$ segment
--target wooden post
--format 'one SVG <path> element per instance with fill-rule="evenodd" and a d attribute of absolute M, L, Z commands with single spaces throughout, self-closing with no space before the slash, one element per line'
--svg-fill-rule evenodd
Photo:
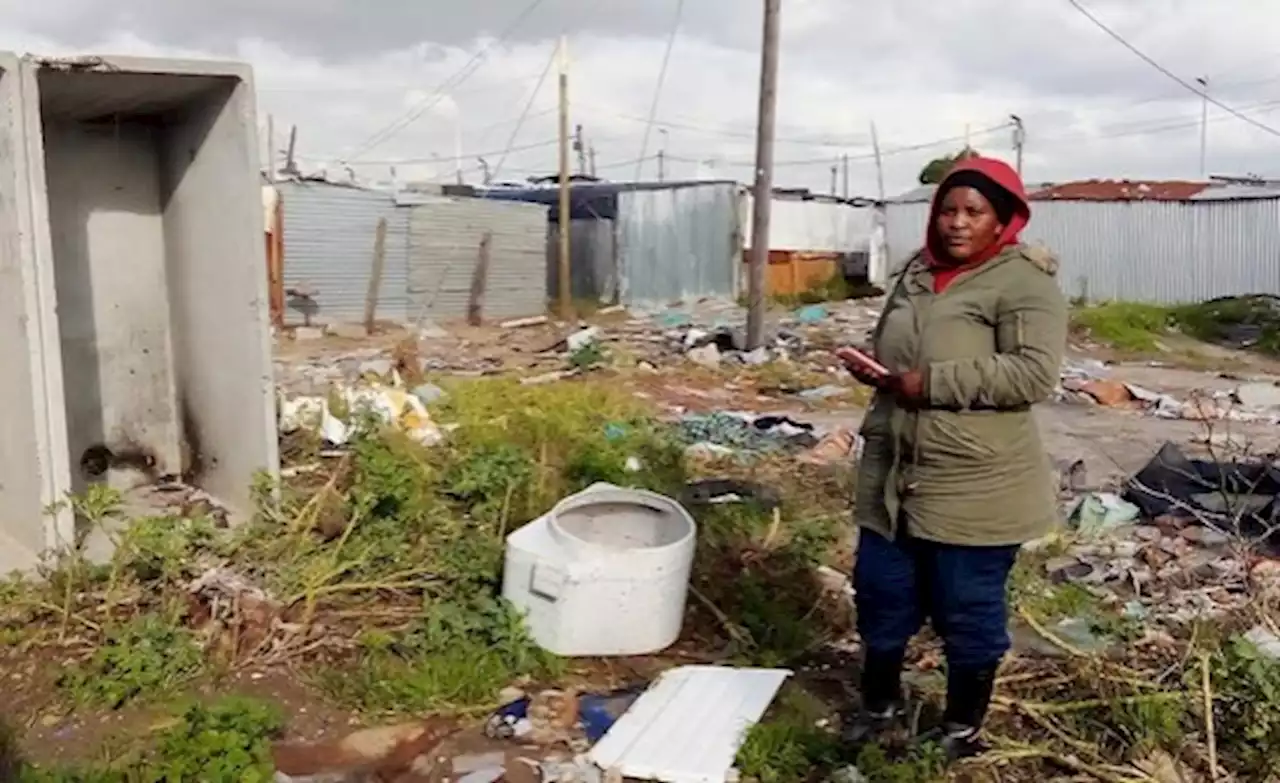
<path fill-rule="evenodd" d="M 761 345 L 763 338 L 765 302 L 765 279 L 769 248 L 769 237 L 774 159 L 774 139 L 776 120 L 777 79 L 779 52 L 779 29 L 781 0 L 764 0 L 763 40 L 760 77 L 752 231 L 748 285 L 747 349 L 753 350 Z"/>
<path fill-rule="evenodd" d="M 568 66 L 567 38 L 562 38 L 560 42 L 559 67 L 559 220 L 558 284 L 559 312 L 561 318 L 566 321 L 572 318 L 571 256 L 570 249 L 571 206 L 570 189 Z"/>
<path fill-rule="evenodd" d="M 376 231 L 373 257 L 368 289 L 366 298 L 364 319 L 366 331 L 373 332 L 385 261 L 385 253 L 386 237 L 388 225 L 386 218 L 380 218 L 377 224 Z"/>
<path fill-rule="evenodd" d="M 485 232 L 480 242 L 477 262 L 473 272 L 469 297 L 467 319 L 470 326 L 482 326 L 483 298 L 486 290 L 488 271 L 490 263 L 491 251 L 492 232 Z"/>

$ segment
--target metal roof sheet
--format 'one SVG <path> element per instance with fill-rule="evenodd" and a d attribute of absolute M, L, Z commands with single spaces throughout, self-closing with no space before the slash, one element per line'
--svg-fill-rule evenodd
<path fill-rule="evenodd" d="M 791 671 L 691 666 L 668 671 L 637 700 L 590 752 L 589 759 L 603 770 L 617 771 L 627 778 L 672 783 L 725 783 L 738 752 L 749 728 L 761 719 L 783 683 L 791 675 Z"/>
<path fill-rule="evenodd" d="M 1029 193 L 1031 200 L 1123 201 L 1182 201 L 1189 200 L 1211 186 L 1209 182 L 1175 181 L 1085 180 L 1058 184 Z"/>

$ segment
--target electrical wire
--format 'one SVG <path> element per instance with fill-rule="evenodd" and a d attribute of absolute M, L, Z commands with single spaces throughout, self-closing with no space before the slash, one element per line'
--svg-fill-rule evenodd
<path fill-rule="evenodd" d="M 643 135 L 635 176 L 637 182 L 641 178 L 648 145 L 659 105 L 672 52 L 680 29 L 683 13 L 685 0 L 676 0 L 676 9 L 675 18 L 667 42 L 660 68 L 658 78 Z"/>
<path fill-rule="evenodd" d="M 558 138 L 519 146 L 509 146 L 505 148 L 476 153 L 468 153 L 468 157 L 488 157 L 545 148 L 559 144 Z M 353 161 L 354 165 L 400 165 L 420 163 L 433 163 L 451 156 L 435 156 L 377 160 L 369 160 Z"/>
<path fill-rule="evenodd" d="M 983 129 L 964 135 L 938 139 L 931 141 L 881 150 L 880 157 L 886 157 L 923 150 L 950 144 L 962 143 L 975 137 L 984 136 L 1011 128 L 1011 123 L 1004 123 L 999 125 Z M 774 167 L 799 167 L 817 165 L 831 166 L 836 160 L 832 157 L 818 158 L 775 162 Z M 717 160 L 716 163 L 730 166 L 755 168 L 754 161 L 729 161 Z M 873 160 L 876 156 L 874 152 L 867 154 L 847 157 L 849 161 Z M 690 163 L 700 163 L 697 159 L 667 156 L 669 160 Z"/>
<path fill-rule="evenodd" d="M 1200 127 L 1201 119 L 1169 121 L 1173 118 L 1164 118 L 1164 124 L 1124 129 L 1098 134 L 1083 132 L 1076 132 L 1036 138 L 1037 144 L 1067 142 L 1074 143 L 1137 136 L 1154 135 L 1172 131 Z M 1241 110 L 1267 113 L 1280 109 L 1280 98 L 1241 106 Z M 1215 123 L 1233 119 L 1227 115 L 1209 118 L 1208 122 Z"/>
<path fill-rule="evenodd" d="M 536 85 L 530 95 L 524 109 L 511 133 L 507 143 L 507 150 L 503 152 L 501 157 L 496 163 L 491 176 L 496 179 L 501 171 L 509 153 L 512 149 L 525 121 L 529 114 L 557 58 L 558 52 L 558 43 L 553 43 L 551 53 Z"/>
<path fill-rule="evenodd" d="M 667 120 L 653 120 L 654 127 L 675 130 L 682 130 L 706 135 L 752 140 L 756 137 L 754 131 L 737 131 L 692 123 Z M 866 136 L 849 137 L 844 139 L 818 139 L 780 136 L 774 139 L 776 143 L 803 146 L 831 148 L 843 148 L 867 146 L 870 138 Z M 649 123 L 649 118 L 613 111 L 599 107 L 588 106 L 587 109 L 594 113 L 606 114 L 611 117 L 639 123 Z"/>
<path fill-rule="evenodd" d="M 1066 0 L 1070 5 L 1101 30 L 1152 67 L 1190 92 L 1252 126 L 1273 136 L 1280 137 L 1280 131 L 1256 120 L 1215 98 L 1177 75 L 1146 54 L 1118 33 L 1113 30 L 1095 16 L 1078 0 Z"/>
<path fill-rule="evenodd" d="M 387 141 L 439 103 L 448 91 L 459 85 L 473 74 L 480 66 L 491 50 L 505 42 L 545 0 L 532 0 L 500 34 L 475 53 L 461 69 L 439 86 L 433 92 L 403 115 L 369 137 L 349 159 L 354 160 Z"/>

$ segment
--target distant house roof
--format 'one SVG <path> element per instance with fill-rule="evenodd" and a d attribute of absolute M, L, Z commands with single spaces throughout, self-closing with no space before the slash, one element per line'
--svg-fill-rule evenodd
<path fill-rule="evenodd" d="M 1188 201 L 1212 186 L 1209 182 L 1176 181 L 1085 180 L 1058 184 L 1032 193 L 1031 198 L 1035 200 L 1116 201 Z"/>

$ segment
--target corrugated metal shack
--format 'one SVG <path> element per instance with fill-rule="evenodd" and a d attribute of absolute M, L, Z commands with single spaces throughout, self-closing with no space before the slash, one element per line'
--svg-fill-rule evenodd
<path fill-rule="evenodd" d="M 843 199 L 804 191 L 778 190 L 774 191 L 770 216 L 768 267 L 766 271 L 766 293 L 771 294 L 798 294 L 824 284 L 837 275 L 875 280 L 878 270 L 871 268 L 875 219 L 874 202 L 866 199 Z M 751 234 L 752 196 L 748 190 L 743 199 L 744 250 L 743 261 L 747 261 Z"/>
<path fill-rule="evenodd" d="M 633 304 L 715 296 L 733 296 L 738 284 L 734 250 L 741 242 L 737 207 L 740 184 L 724 181 L 652 183 L 612 183 L 578 180 L 570 185 L 570 253 L 571 289 L 575 299 Z M 559 189 L 554 186 L 523 188 L 489 188 L 477 192 L 482 198 L 544 204 L 549 206 L 546 253 L 546 292 L 551 297 L 558 295 L 559 255 Z"/>
<path fill-rule="evenodd" d="M 397 208 L 393 194 L 322 181 L 287 181 L 277 183 L 282 217 L 284 325 L 345 323 L 363 321 L 372 268 L 375 239 L 379 219 L 388 220 L 385 256 L 377 312 L 380 320 L 403 321 L 407 319 L 409 211 Z"/>
<path fill-rule="evenodd" d="M 1026 241 L 1043 243 L 1056 251 L 1063 265 L 1058 277 L 1066 295 L 1092 300 L 1116 300 L 1175 303 L 1246 294 L 1280 294 L 1280 186 L 1173 181 L 1160 182 L 1084 181 L 1032 187 L 1033 219 L 1023 236 Z M 888 242 L 895 262 L 901 261 L 920 247 L 933 189 L 927 186 L 890 201 L 886 206 Z"/>
<path fill-rule="evenodd" d="M 483 314 L 485 318 L 512 318 L 546 311 L 545 287 L 547 207 L 535 204 L 493 201 L 474 197 L 456 197 L 403 193 L 397 195 L 397 203 L 409 212 L 408 277 L 409 320 L 449 320 L 465 317 L 483 240 L 487 237 L 489 259 L 483 294 Z"/>
<path fill-rule="evenodd" d="M 584 182 L 570 183 L 570 253 L 573 296 L 578 299 L 635 304 L 738 295 L 745 285 L 744 251 L 749 241 L 750 189 L 735 181 L 693 181 L 626 183 Z M 769 292 L 794 293 L 818 285 L 843 270 L 856 269 L 865 275 L 878 255 L 872 253 L 874 213 L 872 202 L 817 196 L 807 191 L 779 191 L 775 193 L 770 245 Z M 484 198 L 542 203 L 550 207 L 547 254 L 547 294 L 554 298 L 558 292 L 559 189 L 550 185 L 531 188 L 490 188 L 479 192 Z"/>
<path fill-rule="evenodd" d="M 470 197 L 417 193 L 394 193 L 329 182 L 297 180 L 278 183 L 283 240 L 282 289 L 278 296 L 286 305 L 277 316 L 278 325 L 325 324 L 363 321 L 372 272 L 376 230 L 382 218 L 388 226 L 376 314 L 379 321 L 403 322 L 426 318 L 447 320 L 466 317 L 468 297 L 483 235 L 491 234 L 489 269 L 483 302 L 484 317 L 504 318 L 537 314 L 544 311 L 546 207 L 526 204 L 501 204 Z"/>

